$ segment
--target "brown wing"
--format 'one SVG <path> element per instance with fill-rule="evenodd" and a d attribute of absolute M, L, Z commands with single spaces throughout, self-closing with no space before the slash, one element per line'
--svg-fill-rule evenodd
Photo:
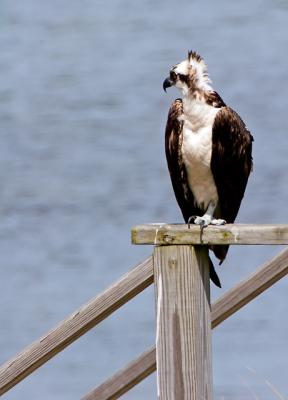
<path fill-rule="evenodd" d="M 253 137 L 247 129 L 244 123 L 238 114 L 229 107 L 222 107 L 217 114 L 214 122 L 212 134 L 212 147 L 211 168 L 218 192 L 220 211 L 220 218 L 225 219 L 229 223 L 233 223 L 238 213 L 240 206 L 246 187 L 249 175 L 252 168 L 252 145 Z"/>
<path fill-rule="evenodd" d="M 229 223 L 233 223 L 238 213 L 245 190 L 250 172 L 252 168 L 252 144 L 253 138 L 238 114 L 229 107 L 222 107 L 217 114 L 213 125 L 212 136 L 212 146 L 211 169 L 218 192 L 219 204 L 216 217 L 224 219 Z M 229 246 L 225 245 L 222 246 L 210 246 L 221 263 L 225 259 Z"/>
<path fill-rule="evenodd" d="M 165 135 L 165 144 L 166 156 L 171 179 L 176 199 L 184 217 L 185 222 L 188 222 L 189 217 L 193 215 L 201 215 L 201 211 L 194 205 L 194 197 L 188 185 L 187 174 L 182 158 L 181 151 L 183 122 L 178 121 L 178 117 L 183 113 L 182 99 L 176 99 L 173 103 L 169 111 Z"/>

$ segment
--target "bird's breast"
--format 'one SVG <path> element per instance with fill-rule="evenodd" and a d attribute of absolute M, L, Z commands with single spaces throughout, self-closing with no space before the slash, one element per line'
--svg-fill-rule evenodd
<path fill-rule="evenodd" d="M 207 123 L 194 129 L 192 124 L 184 120 L 183 127 L 183 134 L 181 151 L 184 164 L 187 172 L 188 184 L 194 196 L 197 206 L 201 208 L 205 211 L 208 206 L 210 201 L 218 201 L 218 196 L 216 187 L 211 169 L 212 141 L 212 134 L 213 120 L 209 123 Z"/>

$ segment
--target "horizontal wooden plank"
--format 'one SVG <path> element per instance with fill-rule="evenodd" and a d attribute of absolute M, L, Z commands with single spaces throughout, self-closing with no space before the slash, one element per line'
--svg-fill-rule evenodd
<path fill-rule="evenodd" d="M 133 361 L 109 379 L 86 395 L 82 400 L 110 400 L 117 399 L 149 375 L 156 370 L 156 363 L 155 346 L 142 353 L 140 357 Z"/>
<path fill-rule="evenodd" d="M 190 229 L 187 224 L 146 224 L 133 227 L 131 235 L 133 244 L 168 245 L 176 244 L 211 245 L 219 245 L 223 244 L 234 245 L 281 245 L 288 244 L 288 225 L 271 225 L 265 224 L 261 225 L 247 224 L 229 224 L 221 226 L 209 226 L 205 228 L 202 235 L 200 235 L 200 227 L 195 225 L 190 225 Z"/>
<path fill-rule="evenodd" d="M 249 277 L 238 284 L 213 303 L 212 308 L 212 328 L 214 328 L 226 319 L 244 306 L 287 274 L 288 274 L 288 249 L 286 249 Z M 83 400 L 104 400 L 117 399 L 151 373 L 156 370 L 156 351 L 155 346 L 145 352 L 133 361 L 126 367 L 106 381 L 100 386 L 89 393 L 89 397 L 84 397 Z M 142 375 L 143 368 L 146 372 L 145 375 Z M 143 361 L 143 367 L 140 366 Z"/>
<path fill-rule="evenodd" d="M 143 290 L 148 286 L 153 283 L 153 274 L 152 257 L 150 257 L 130 271 L 114 284 L 98 296 L 90 301 L 45 335 L 24 350 L 14 358 L 5 363 L 0 369 L 0 396 L 7 391 L 43 364 L 61 351 L 116 310 Z"/>

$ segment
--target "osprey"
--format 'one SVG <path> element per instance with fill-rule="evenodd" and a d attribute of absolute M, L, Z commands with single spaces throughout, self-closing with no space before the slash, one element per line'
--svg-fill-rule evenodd
<path fill-rule="evenodd" d="M 253 138 L 238 114 L 224 103 L 219 94 L 212 89 L 205 62 L 196 52 L 188 51 L 188 58 L 171 68 L 169 77 L 162 83 L 165 91 L 169 87 L 174 86 L 178 88 L 182 94 L 182 99 L 177 99 L 173 102 L 169 111 L 165 135 L 165 147 L 168 166 L 175 195 L 186 223 L 193 223 L 200 226 L 202 236 L 203 228 L 209 225 L 221 225 L 226 223 L 233 223 L 237 215 L 244 193 L 252 166 L 252 144 Z M 221 265 L 227 254 L 228 245 L 210 246 Z M 217 286 L 221 287 L 219 279 L 210 259 L 210 278 Z"/>

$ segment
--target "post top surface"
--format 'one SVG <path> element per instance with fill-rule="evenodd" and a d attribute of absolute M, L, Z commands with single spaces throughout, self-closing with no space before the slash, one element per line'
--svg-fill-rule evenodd
<path fill-rule="evenodd" d="M 201 245 L 222 245 L 224 244 L 231 245 L 264 244 L 262 245 L 273 244 L 283 245 L 288 244 L 288 224 L 229 224 L 221 226 L 209 226 L 204 229 L 202 238 L 200 234 L 200 227 L 195 225 L 179 224 L 152 223 L 150 224 L 137 225 L 132 228 L 131 234 L 132 244 L 139 244 L 162 245 L 182 244 Z"/>

